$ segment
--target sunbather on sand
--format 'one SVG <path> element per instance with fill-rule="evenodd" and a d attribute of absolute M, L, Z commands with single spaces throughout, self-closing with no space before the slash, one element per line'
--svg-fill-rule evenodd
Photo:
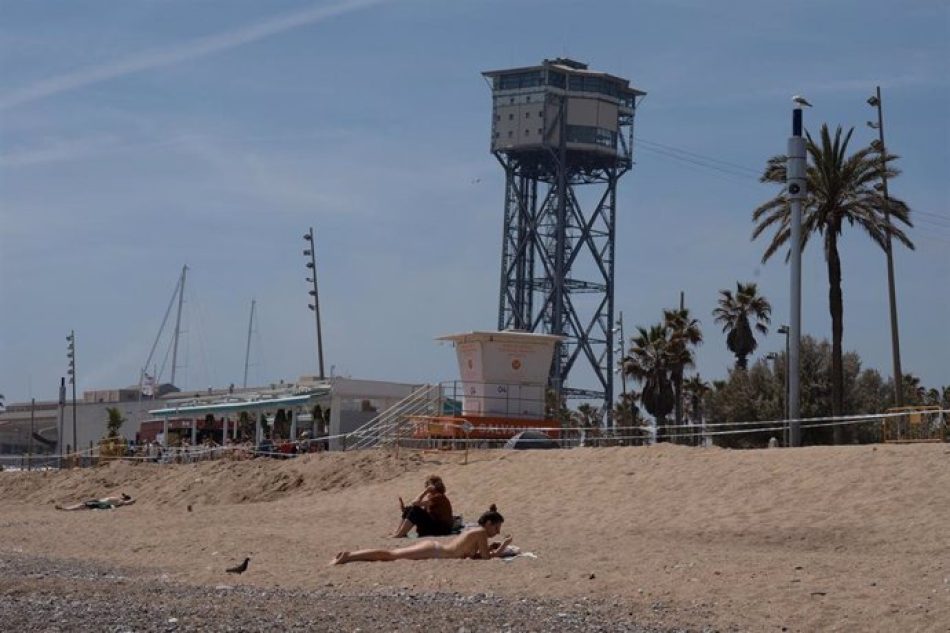
<path fill-rule="evenodd" d="M 434 540 L 424 540 L 410 546 L 393 549 L 368 549 L 349 552 L 345 551 L 337 554 L 329 564 L 336 565 L 358 561 L 379 561 L 476 558 L 485 559 L 500 557 L 512 540 L 512 536 L 506 536 L 499 546 L 490 545 L 488 539 L 498 535 L 504 520 L 494 504 L 478 520 L 479 527 L 468 531 L 445 543 L 440 543 Z"/>
<path fill-rule="evenodd" d="M 426 479 L 424 491 L 407 507 L 400 496 L 399 500 L 402 519 L 393 537 L 398 538 L 406 537 L 412 528 L 416 528 L 418 536 L 442 536 L 451 534 L 453 526 L 453 515 L 451 503 L 446 495 L 446 488 L 441 477 L 437 475 L 431 475 Z"/>
<path fill-rule="evenodd" d="M 107 509 L 111 509 L 135 503 L 135 499 L 127 494 L 123 493 L 118 497 L 105 497 L 98 499 L 94 499 L 75 504 L 65 506 L 57 504 L 55 508 L 59 510 L 71 511 L 76 510 Z"/>

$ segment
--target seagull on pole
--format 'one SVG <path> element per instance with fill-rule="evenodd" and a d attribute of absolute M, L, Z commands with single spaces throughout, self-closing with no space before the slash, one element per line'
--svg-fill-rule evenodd
<path fill-rule="evenodd" d="M 799 95 L 795 95 L 792 97 L 792 101 L 800 106 L 813 107 L 805 98 Z"/>

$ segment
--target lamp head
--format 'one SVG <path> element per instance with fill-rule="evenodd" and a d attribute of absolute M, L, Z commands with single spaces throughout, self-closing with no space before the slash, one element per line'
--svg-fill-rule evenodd
<path fill-rule="evenodd" d="M 880 100 L 874 95 L 873 95 L 867 99 L 867 103 L 872 107 L 878 107 L 880 104 Z"/>
<path fill-rule="evenodd" d="M 799 95 L 794 95 L 792 98 L 793 103 L 800 106 L 809 107 L 813 107 L 803 96 Z"/>
<path fill-rule="evenodd" d="M 872 129 L 879 129 L 879 125 L 875 122 L 869 120 L 866 123 L 867 126 Z"/>

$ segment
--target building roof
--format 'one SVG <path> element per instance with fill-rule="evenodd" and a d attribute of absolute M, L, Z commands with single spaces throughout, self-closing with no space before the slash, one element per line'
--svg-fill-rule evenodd
<path fill-rule="evenodd" d="M 562 336 L 531 332 L 508 330 L 503 331 L 476 331 L 464 333 L 445 335 L 436 338 L 436 340 L 452 341 L 458 343 L 474 342 L 478 341 L 499 340 L 525 342 L 534 342 L 538 343 L 547 342 L 558 342 L 563 340 L 567 337 Z"/>
<path fill-rule="evenodd" d="M 597 76 L 611 79 L 619 83 L 625 92 L 638 96 L 644 96 L 648 93 L 630 86 L 630 80 L 606 72 L 591 70 L 586 64 L 565 58 L 557 58 L 553 60 L 545 60 L 539 65 L 484 71 L 482 75 L 489 78 L 514 73 L 542 70 L 546 68 L 555 68 L 560 71 L 574 75 Z"/>

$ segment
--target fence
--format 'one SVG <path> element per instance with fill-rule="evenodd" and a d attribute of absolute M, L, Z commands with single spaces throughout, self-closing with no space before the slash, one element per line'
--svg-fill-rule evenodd
<path fill-rule="evenodd" d="M 544 445 L 567 449 L 583 447 L 629 446 L 666 442 L 689 443 L 707 445 L 717 443 L 720 438 L 759 436 L 780 438 L 791 420 L 778 420 L 706 424 L 701 426 L 651 425 L 620 426 L 609 429 L 594 427 L 563 427 L 547 426 L 521 427 L 480 425 L 480 437 L 468 437 L 471 427 L 463 417 L 448 424 L 443 416 L 439 423 L 453 425 L 462 432 L 453 437 L 414 437 L 409 427 L 386 423 L 387 433 L 375 436 L 375 441 L 366 443 L 366 431 L 275 443 L 173 447 L 149 450 L 144 445 L 115 456 L 101 452 L 97 446 L 68 455 L 0 455 L 0 465 L 6 471 L 39 470 L 93 466 L 113 460 L 148 462 L 161 464 L 188 463 L 220 459 L 291 458 L 304 454 L 324 451 L 336 440 L 343 449 L 357 447 L 363 444 L 365 448 L 386 447 L 422 450 L 449 450 L 501 448 L 517 433 L 528 431 L 544 435 L 518 438 L 520 446 Z M 874 441 L 883 442 L 891 441 L 892 428 L 908 423 L 907 412 L 800 419 L 801 429 L 829 429 L 839 426 L 863 428 Z M 927 410 L 913 422 L 917 441 L 950 441 L 947 421 L 949 409 Z"/>

